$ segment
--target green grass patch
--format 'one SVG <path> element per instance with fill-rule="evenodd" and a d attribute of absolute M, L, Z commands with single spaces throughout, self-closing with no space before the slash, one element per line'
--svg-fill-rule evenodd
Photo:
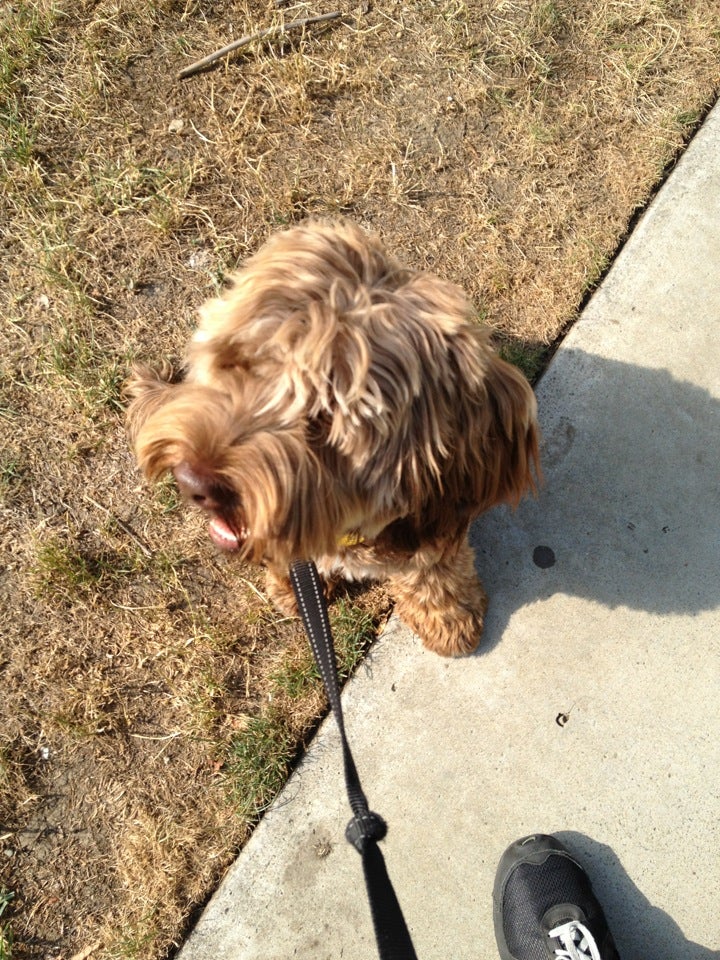
<path fill-rule="evenodd" d="M 500 344 L 498 352 L 501 357 L 521 370 L 531 384 L 536 381 L 545 368 L 549 351 L 548 346 L 526 344 L 521 341 L 511 340 L 505 340 Z"/>
<path fill-rule="evenodd" d="M 14 892 L 2 887 L 0 890 L 0 960 L 11 960 L 12 956 L 13 938 L 12 932 L 8 924 L 1 922 L 6 912 L 8 907 L 14 898 Z"/>
<path fill-rule="evenodd" d="M 53 600 L 97 600 L 116 594 L 120 588 L 141 577 L 154 577 L 164 583 L 175 585 L 177 581 L 177 569 L 183 561 L 174 559 L 161 551 L 148 556 L 138 545 L 130 544 L 121 549 L 73 538 L 64 539 L 56 537 L 38 547 L 32 573 L 38 595 Z"/>
<path fill-rule="evenodd" d="M 23 78 L 42 55 L 44 51 L 42 40 L 48 35 L 57 15 L 53 5 L 44 10 L 38 9 L 39 4 L 22 3 L 12 6 L 6 4 L 0 14 L 0 144 L 0 172 L 8 173 L 16 166 L 27 166 L 34 158 L 34 123 L 26 119 L 23 110 Z"/>
<path fill-rule="evenodd" d="M 368 611 L 344 599 L 339 599 L 330 611 L 330 619 L 333 632 L 339 677 L 343 681 L 350 676 L 362 659 L 376 635 L 377 623 Z"/>
<path fill-rule="evenodd" d="M 46 368 L 49 376 L 62 378 L 70 387 L 74 405 L 92 419 L 97 419 L 110 410 L 120 414 L 123 410 L 122 386 L 126 376 L 129 363 L 129 359 L 110 355 L 97 343 L 92 332 L 64 327 L 48 347 L 46 358 Z"/>
<path fill-rule="evenodd" d="M 308 643 L 286 659 L 279 669 L 270 676 L 274 696 L 272 705 L 265 714 L 251 719 L 245 729 L 232 740 L 225 769 L 231 793 L 239 814 L 251 822 L 263 812 L 285 783 L 298 753 L 297 724 L 292 716 L 293 706 L 320 689 L 322 682 Z M 341 598 L 332 606 L 330 613 L 339 677 L 342 682 L 349 677 L 363 657 L 376 634 L 377 624 L 371 613 Z M 305 725 L 309 731 L 319 717 L 309 717 Z"/>
<path fill-rule="evenodd" d="M 376 635 L 377 625 L 369 612 L 344 599 L 339 599 L 332 607 L 329 614 L 333 636 L 339 680 L 344 681 L 349 677 L 362 659 Z M 320 674 L 308 643 L 297 656 L 290 658 L 270 676 L 275 687 L 293 699 L 298 699 L 304 696 L 311 687 L 319 687 L 321 682 Z"/>
<path fill-rule="evenodd" d="M 8 502 L 13 495 L 19 490 L 27 474 L 27 470 L 20 455 L 12 452 L 3 452 L 0 456 L 0 503 Z"/>
<path fill-rule="evenodd" d="M 0 107 L 0 128 L 3 144 L 0 153 L 0 169 L 8 173 L 14 165 L 27 166 L 33 159 L 35 150 L 34 139 L 34 132 L 21 115 L 17 103 L 10 102 Z"/>
<path fill-rule="evenodd" d="M 168 514 L 176 512 L 182 505 L 183 501 L 173 477 L 169 475 L 160 479 L 154 487 L 154 500 L 160 507 L 163 514 Z"/>
<path fill-rule="evenodd" d="M 147 957 L 158 934 L 154 911 L 143 917 L 123 932 L 117 942 L 113 944 L 106 956 L 112 960 L 143 960 Z"/>
<path fill-rule="evenodd" d="M 231 792 L 238 814 L 249 822 L 255 820 L 267 807 L 286 781 L 297 747 L 295 740 L 280 717 L 271 713 L 267 715 L 251 718 L 246 728 L 230 742 L 226 770 Z"/>
<path fill-rule="evenodd" d="M 139 552 L 134 558 L 124 557 L 116 551 L 104 549 L 99 550 L 56 539 L 41 546 L 38 552 L 34 570 L 41 593 L 50 597 L 69 599 L 88 597 L 138 571 L 142 566 Z"/>

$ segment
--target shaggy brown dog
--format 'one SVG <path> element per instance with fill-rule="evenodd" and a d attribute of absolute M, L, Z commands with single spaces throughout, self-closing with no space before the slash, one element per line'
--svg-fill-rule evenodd
<path fill-rule="evenodd" d="M 515 503 L 533 485 L 538 453 L 535 396 L 522 374 L 494 354 L 486 333 L 471 321 L 472 307 L 458 288 L 436 277 L 404 268 L 356 225 L 311 222 L 274 236 L 242 269 L 225 298 L 207 303 L 189 349 L 182 383 L 148 370 L 136 369 L 130 387 L 129 423 L 140 467 L 151 480 L 171 470 L 185 498 L 208 512 L 213 542 L 268 565 L 268 590 L 284 612 L 296 610 L 287 567 L 294 558 L 314 559 L 326 579 L 388 579 L 399 614 L 430 649 L 446 656 L 466 653 L 478 646 L 487 600 L 476 573 L 466 533 L 472 519 L 496 503 Z"/>

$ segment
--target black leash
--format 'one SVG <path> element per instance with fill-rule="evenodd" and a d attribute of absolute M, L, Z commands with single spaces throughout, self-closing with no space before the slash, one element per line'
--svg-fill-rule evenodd
<path fill-rule="evenodd" d="M 383 819 L 369 809 L 345 733 L 333 640 L 321 581 L 314 563 L 304 561 L 293 561 L 289 573 L 303 622 L 309 637 L 314 656 L 320 670 L 329 702 L 335 716 L 341 738 L 346 787 L 353 815 L 345 831 L 346 838 L 361 854 L 366 887 L 372 915 L 380 960 L 418 960 L 378 843 L 386 835 L 387 827 Z"/>

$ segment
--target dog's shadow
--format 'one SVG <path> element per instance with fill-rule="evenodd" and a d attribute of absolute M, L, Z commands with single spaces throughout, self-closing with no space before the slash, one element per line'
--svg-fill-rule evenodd
<path fill-rule="evenodd" d="M 537 388 L 543 442 L 541 451 L 545 481 L 537 499 L 526 499 L 514 513 L 503 506 L 481 517 L 471 528 L 470 541 L 476 553 L 476 565 L 491 600 L 480 656 L 499 642 L 513 611 L 558 593 L 585 598 L 613 608 L 622 607 L 663 615 L 699 613 L 720 606 L 720 402 L 707 391 L 661 370 L 634 366 L 598 357 L 576 349 L 561 350 Z"/>
<path fill-rule="evenodd" d="M 620 955 L 625 960 L 718 960 L 720 952 L 687 940 L 676 921 L 661 909 L 654 907 L 636 886 L 611 848 L 575 831 L 560 831 L 556 835 L 587 869 L 595 892 L 604 909 Z M 667 867 L 668 874 L 672 874 L 675 865 L 669 861 Z"/>

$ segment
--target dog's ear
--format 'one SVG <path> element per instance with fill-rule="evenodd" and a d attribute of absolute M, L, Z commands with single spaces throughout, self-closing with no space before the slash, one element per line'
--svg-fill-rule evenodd
<path fill-rule="evenodd" d="M 467 325 L 450 340 L 447 368 L 442 390 L 438 383 L 433 393 L 421 397 L 416 407 L 413 423 L 414 440 L 412 452 L 406 451 L 402 478 L 409 510 L 426 531 L 452 539 L 460 535 L 470 521 L 492 506 L 505 502 L 516 505 L 525 493 L 535 490 L 540 478 L 535 395 L 521 372 L 498 357 L 489 345 L 487 333 L 478 327 Z"/>
<path fill-rule="evenodd" d="M 135 365 L 122 388 L 122 400 L 128 404 L 126 415 L 126 425 L 130 439 L 133 443 L 141 427 L 154 411 L 164 404 L 169 397 L 176 374 L 171 364 L 163 363 L 158 369 L 143 365 Z"/>
<path fill-rule="evenodd" d="M 483 374 L 481 386 L 475 393 L 458 396 L 458 405 L 465 428 L 460 430 L 456 449 L 445 483 L 446 501 L 467 504 L 469 519 L 498 504 L 507 503 L 515 507 L 526 493 L 535 491 L 541 478 L 539 460 L 535 396 L 527 380 L 518 369 L 501 359 L 489 348 L 483 359 Z"/>
<path fill-rule="evenodd" d="M 485 400 L 483 406 L 486 415 L 478 419 L 478 429 L 473 444 L 477 459 L 475 495 L 483 511 L 499 503 L 508 503 L 515 507 L 526 493 L 536 491 L 541 478 L 539 455 L 539 432 L 537 424 L 537 407 L 534 392 L 523 374 L 514 366 L 500 358 L 494 352 L 489 355 L 484 378 Z"/>
<path fill-rule="evenodd" d="M 163 474 L 183 462 L 200 465 L 211 473 L 221 464 L 232 433 L 232 404 L 223 392 L 187 383 L 173 384 L 157 379 L 140 379 L 133 380 L 129 388 L 136 391 L 128 412 L 131 438 L 134 444 L 137 462 L 144 475 L 151 480 L 157 480 Z"/>

